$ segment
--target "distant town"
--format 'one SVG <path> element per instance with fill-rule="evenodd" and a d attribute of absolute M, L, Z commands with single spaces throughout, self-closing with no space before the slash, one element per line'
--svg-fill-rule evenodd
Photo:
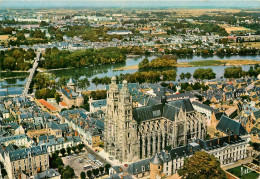
<path fill-rule="evenodd" d="M 260 172 L 260 19 L 259 8 L 232 9 L 136 8 L 34 8 L 30 9 L 0 8 L 0 171 L 0 179 L 40 179 L 44 178 L 57 179 L 88 178 L 121 179 L 142 178 L 159 179 L 224 178 L 258 179 Z"/>

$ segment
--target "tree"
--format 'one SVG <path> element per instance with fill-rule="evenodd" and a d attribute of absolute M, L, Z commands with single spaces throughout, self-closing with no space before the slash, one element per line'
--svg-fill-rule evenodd
<path fill-rule="evenodd" d="M 92 176 L 92 171 L 90 170 L 88 170 L 87 173 L 88 178 L 91 178 Z"/>
<path fill-rule="evenodd" d="M 104 171 L 104 167 L 99 167 L 100 172 L 103 173 Z"/>
<path fill-rule="evenodd" d="M 183 80 L 185 79 L 185 74 L 182 72 L 180 75 L 180 79 Z"/>
<path fill-rule="evenodd" d="M 75 154 L 77 149 L 75 146 L 71 146 L 73 147 L 70 149 L 72 149 Z"/>
<path fill-rule="evenodd" d="M 61 150 L 60 148 L 60 154 L 61 152 L 62 156 L 65 156 L 66 151 L 63 147 Z"/>
<path fill-rule="evenodd" d="M 72 168 L 68 165 L 64 168 L 65 169 L 61 171 L 63 177 L 61 178 L 68 179 L 73 178 L 75 175 L 74 169 Z"/>
<path fill-rule="evenodd" d="M 60 100 L 61 102 L 61 97 L 59 93 L 57 91 L 54 95 L 56 101 L 59 105 Z"/>
<path fill-rule="evenodd" d="M 9 70 L 14 70 L 16 65 L 16 62 L 14 58 L 9 56 L 10 57 L 6 57 L 4 60 L 4 64 L 3 62 L 4 66 L 4 69 Z"/>
<path fill-rule="evenodd" d="M 57 155 L 58 157 L 60 152 L 61 151 L 56 150 L 55 152 Z"/>
<path fill-rule="evenodd" d="M 206 79 L 210 80 L 208 79 L 213 79 L 217 76 L 216 75 L 211 68 L 203 69 L 205 68 L 199 68 L 195 70 L 193 74 L 193 77 L 196 79 L 202 80 Z"/>
<path fill-rule="evenodd" d="M 203 151 L 197 151 L 193 156 L 185 159 L 183 168 L 179 170 L 178 169 L 178 173 L 182 178 L 189 179 L 198 179 L 196 178 L 204 179 L 208 178 L 215 179 L 222 179 L 226 178 L 225 172 L 221 169 L 220 164 L 220 163 L 214 156 Z"/>
<path fill-rule="evenodd" d="M 141 69 L 145 69 L 149 68 L 149 60 L 146 58 L 145 57 L 142 61 L 142 62 L 139 63 L 138 68 Z"/>
<path fill-rule="evenodd" d="M 92 171 L 95 176 L 98 176 L 99 174 L 99 169 L 97 168 L 95 169 L 92 170 Z"/>
<path fill-rule="evenodd" d="M 185 77 L 189 80 L 191 77 L 192 76 L 191 73 L 187 72 L 185 75 Z"/>
<path fill-rule="evenodd" d="M 80 174 L 81 179 L 85 179 L 86 177 L 85 171 L 84 173 L 83 170 Z"/>
<path fill-rule="evenodd" d="M 2 162 L 0 162 L 1 170 L 2 177 L 4 177 L 8 174 L 7 173 Z"/>
<path fill-rule="evenodd" d="M 225 68 L 224 75 L 225 78 L 238 78 L 242 77 L 244 73 L 243 72 L 242 67 L 237 67 L 233 66 L 235 67 L 229 67 Z"/>
<path fill-rule="evenodd" d="M 106 164 L 105 167 L 105 171 L 108 175 L 109 172 L 109 168 L 112 166 L 110 164 Z"/>
<path fill-rule="evenodd" d="M 83 78 L 85 79 L 79 80 L 78 81 L 77 85 L 79 89 L 84 90 L 90 85 L 90 83 L 88 79 L 87 78 Z"/>
<path fill-rule="evenodd" d="M 184 90 L 187 91 L 192 91 L 194 89 L 190 86 L 189 86 Z"/>
<path fill-rule="evenodd" d="M 78 147 L 77 148 L 80 153 L 84 147 L 84 144 L 80 144 L 76 146 Z"/>
<path fill-rule="evenodd" d="M 71 153 L 71 147 L 67 147 L 67 152 L 69 156 Z"/>

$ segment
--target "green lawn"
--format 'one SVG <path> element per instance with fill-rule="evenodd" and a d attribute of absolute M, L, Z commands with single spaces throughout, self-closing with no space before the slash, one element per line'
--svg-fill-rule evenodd
<path fill-rule="evenodd" d="M 231 169 L 228 169 L 227 171 L 236 176 L 242 179 L 257 179 L 259 178 L 259 174 L 258 174 L 255 172 L 251 172 L 247 174 L 246 174 L 241 177 L 241 166 L 236 167 Z M 243 167 L 244 169 L 246 168 L 244 167 Z"/>
<path fill-rule="evenodd" d="M 190 65 L 197 66 L 216 66 L 223 65 L 226 63 L 224 62 L 223 62 L 215 60 L 204 60 L 202 61 L 197 61 L 189 62 Z"/>

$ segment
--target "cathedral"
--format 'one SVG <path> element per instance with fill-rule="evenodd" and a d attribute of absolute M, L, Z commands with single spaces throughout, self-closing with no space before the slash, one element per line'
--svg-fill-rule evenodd
<path fill-rule="evenodd" d="M 107 94 L 107 108 L 105 122 L 105 130 L 104 137 L 105 151 L 118 160 L 122 162 L 131 162 L 151 157 L 168 147 L 174 147 L 186 145 L 194 139 L 204 139 L 206 134 L 206 117 L 203 115 L 195 111 L 189 99 L 184 99 L 171 101 L 167 101 L 167 96 L 162 96 L 161 101 L 151 100 L 146 106 L 134 108 L 133 107 L 132 97 L 128 89 L 127 81 L 123 81 L 122 87 L 120 90 L 116 82 L 116 78 L 112 77 Z"/>

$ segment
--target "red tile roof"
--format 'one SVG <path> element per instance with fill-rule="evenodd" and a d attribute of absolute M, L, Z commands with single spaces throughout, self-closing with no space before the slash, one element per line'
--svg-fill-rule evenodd
<path fill-rule="evenodd" d="M 62 106 L 69 106 L 64 102 L 60 102 L 58 103 Z"/>
<path fill-rule="evenodd" d="M 57 111 L 57 109 L 52 105 L 45 100 L 43 99 L 39 99 L 41 100 L 37 100 L 48 109 L 51 111 Z"/>

